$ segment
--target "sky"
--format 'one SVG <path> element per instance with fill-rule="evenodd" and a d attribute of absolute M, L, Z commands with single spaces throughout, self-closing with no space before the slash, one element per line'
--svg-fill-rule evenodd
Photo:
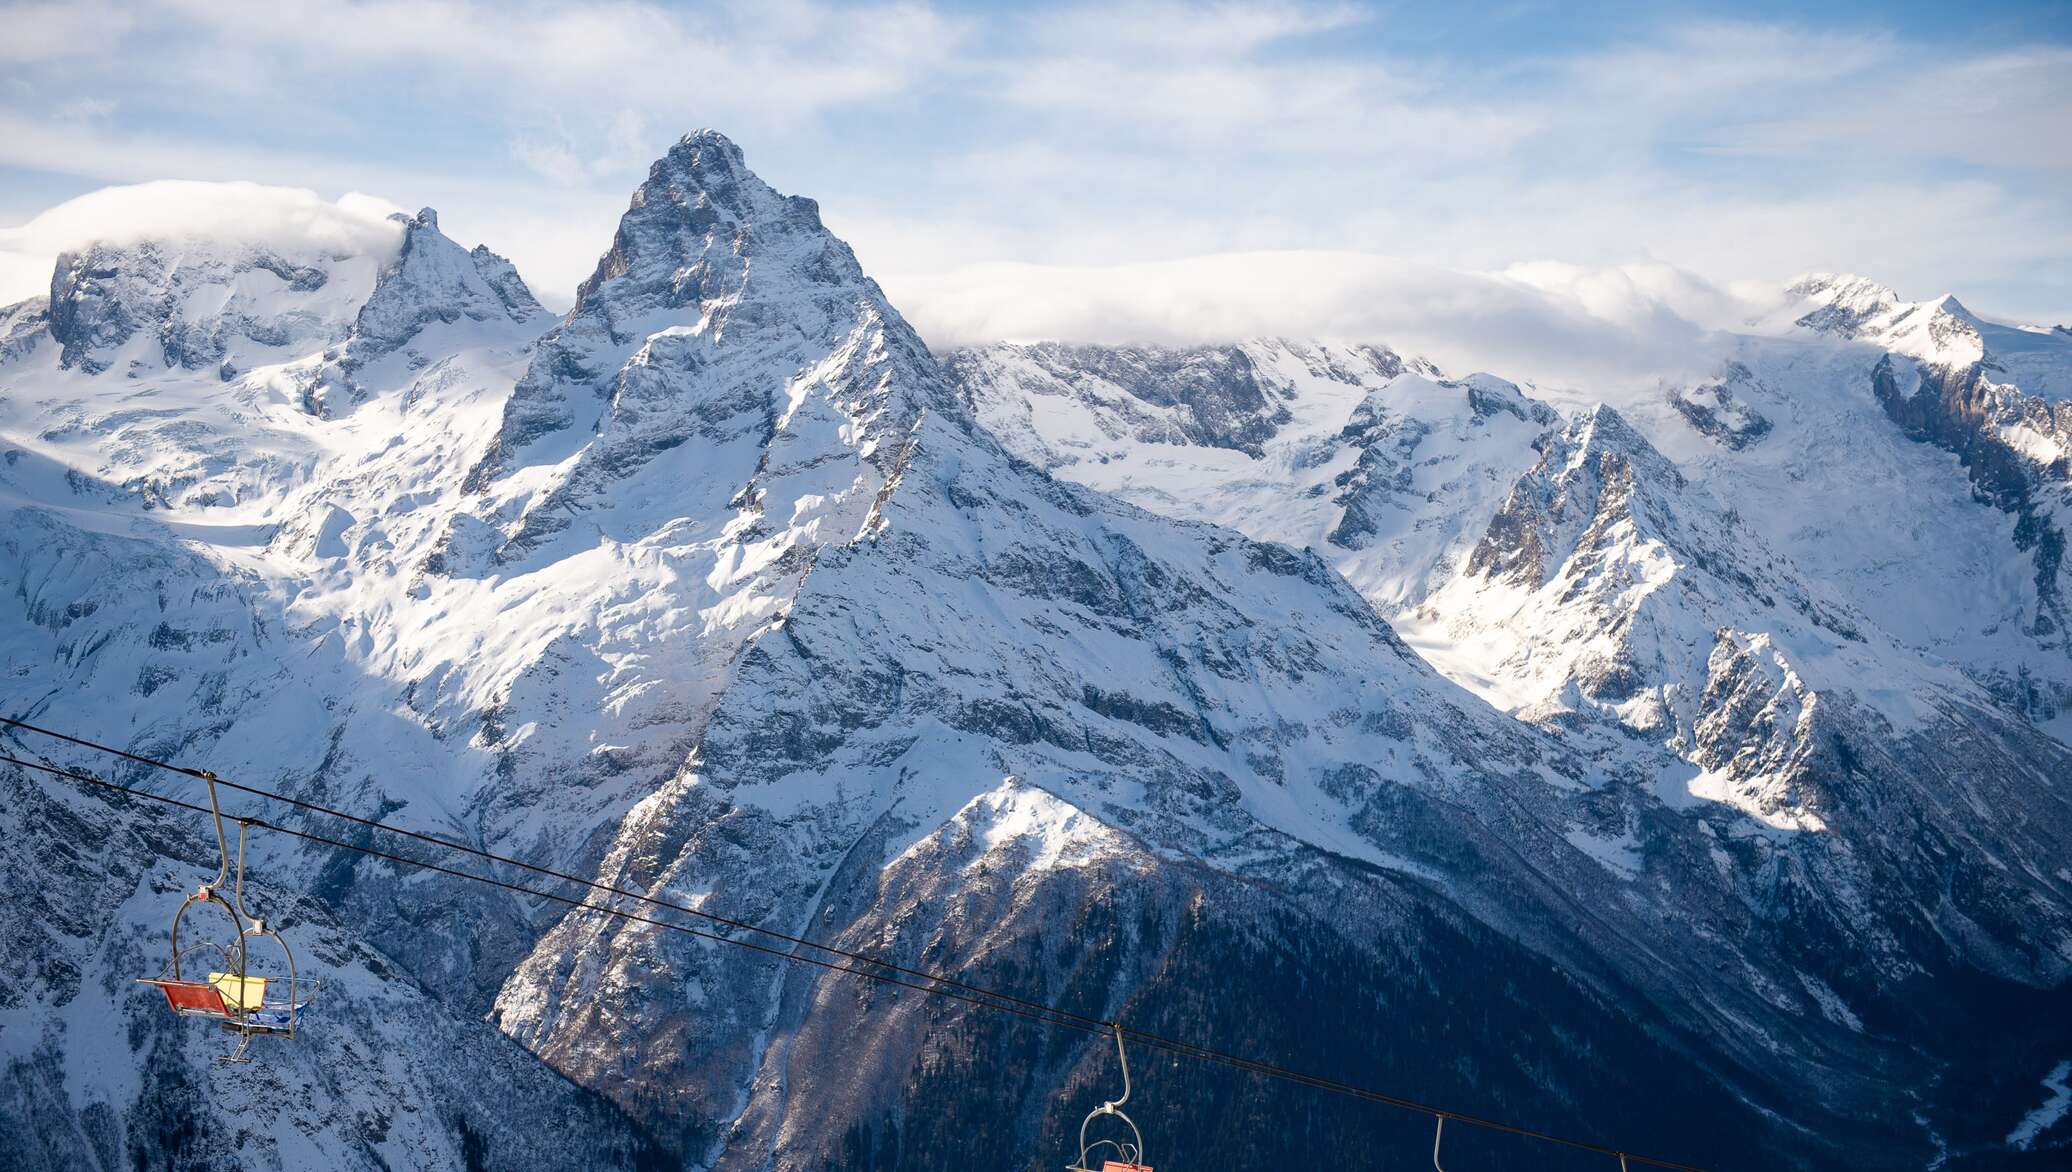
<path fill-rule="evenodd" d="M 2072 0 L 2025 4 L 1505 3 L 1489 4 L 1095 2 L 1086 4 L 740 2 L 710 4 L 247 0 L 0 4 L 0 224 L 15 226 L 97 188 L 162 179 L 250 181 L 437 209 L 450 236 L 509 255 L 549 305 L 566 306 L 650 162 L 688 129 L 720 128 L 779 190 L 809 195 L 933 345 L 1011 336 L 1170 341 L 1226 333 L 1472 333 L 1524 327 L 1498 293 L 1532 291 L 1592 317 L 1714 325 L 1746 296 L 1808 270 L 1862 272 L 1915 299 L 1956 291 L 1973 309 L 2029 322 L 2072 322 Z M 0 257 L 0 300 L 26 295 L 48 281 L 48 258 L 20 241 Z M 1678 345 L 1675 329 L 1648 334 L 1642 348 Z M 1593 345 L 1552 330 L 1548 345 Z"/>

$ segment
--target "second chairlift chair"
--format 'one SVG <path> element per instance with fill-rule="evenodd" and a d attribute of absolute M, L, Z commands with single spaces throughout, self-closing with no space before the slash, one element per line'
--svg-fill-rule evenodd
<path fill-rule="evenodd" d="M 1119 1109 L 1130 1097 L 1130 1078 L 1121 1025 L 1110 1022 L 1114 1034 L 1123 1076 L 1123 1093 L 1119 1099 L 1104 1102 L 1090 1113 L 1082 1123 L 1079 1135 L 1080 1150 L 1077 1159 L 1067 1167 L 1067 1172 L 1153 1172 L 1150 1166 L 1143 1163 L 1144 1153 L 1142 1137 L 1136 1125 Z M 1095 1119 L 1104 1115 L 1114 1116 L 1131 1131 L 1131 1141 L 1106 1139 L 1088 1143 L 1087 1136 L 1088 1128 Z M 1120 1159 L 1105 1159 L 1099 1169 L 1090 1168 L 1088 1162 L 1092 1154 L 1104 1146 L 1115 1148 Z"/>

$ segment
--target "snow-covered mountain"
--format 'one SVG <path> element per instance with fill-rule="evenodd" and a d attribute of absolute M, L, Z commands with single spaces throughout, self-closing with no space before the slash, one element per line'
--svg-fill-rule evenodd
<path fill-rule="evenodd" d="M 1369 368 L 1332 363 L 1333 346 L 1266 340 L 1200 353 L 1009 345 L 955 353 L 948 361 L 975 410 L 1023 458 L 1164 513 L 1227 523 L 1253 536 L 1307 545 L 1327 558 L 1438 666 L 1501 706 L 1541 723 L 1602 709 L 1634 731 L 1691 731 L 1667 717 L 1675 697 L 1634 684 L 1697 679 L 1722 624 L 1758 627 L 1805 662 L 1841 655 L 1829 688 L 1868 674 L 1890 691 L 1954 689 L 2056 732 L 2072 660 L 2059 616 L 2065 469 L 2055 388 L 2072 366 L 2072 346 L 2059 333 L 1985 323 L 1946 298 L 1909 307 L 1860 277 L 1799 280 L 1783 332 L 1744 335 L 1714 380 L 1595 400 L 1570 390 L 1533 397 L 1488 374 L 1450 380 L 1389 355 Z M 1111 374 L 1150 362 L 1268 373 L 1269 389 L 1232 384 L 1204 412 L 1249 410 L 1269 423 L 1248 447 L 1117 423 L 1167 392 Z"/>
<path fill-rule="evenodd" d="M 1537 398 L 1486 374 L 1451 380 L 1414 359 L 1346 363 L 1344 347 L 1266 339 L 1196 352 L 1008 345 L 956 352 L 947 361 L 976 412 L 1024 459 L 1170 515 L 1216 520 L 1259 538 L 1305 545 L 1327 559 L 1445 674 L 1598 761 L 1628 759 L 1654 774 L 1653 799 L 1691 816 L 1722 808 L 1767 841 L 1791 841 L 1796 865 L 1826 868 L 1814 895 L 1947 908 L 1947 893 L 2027 871 L 2050 880 L 2001 904 L 2002 942 L 1965 955 L 1959 966 L 2062 989 L 2066 895 L 2060 843 L 2014 847 L 2043 811 L 2062 821 L 2068 785 L 2060 714 L 2068 659 L 2055 610 L 2065 466 L 2039 438 L 2056 435 L 2056 380 L 2072 369 L 2072 349 L 2043 332 L 1988 323 L 1939 302 L 1910 307 L 1857 278 L 1809 278 L 1794 284 L 1791 313 L 1740 339 L 1715 379 L 1594 402 L 1574 391 Z M 1171 396 L 1130 373 L 1155 369 L 1244 371 L 1221 392 L 1196 390 L 1192 411 L 1272 419 L 1244 451 L 1211 438 L 1116 424 Z M 1913 925 L 1864 945 L 1902 971 L 1923 962 L 1904 941 L 1927 934 L 1984 944 L 1976 911 L 1962 927 L 1892 908 Z M 1685 761 L 1682 773 L 1645 760 L 1663 750 Z M 2056 1062 L 2041 1051 L 2026 1059 L 2040 1080 Z"/>
<path fill-rule="evenodd" d="M 1264 342 L 1188 351 L 1026 346 L 933 356 L 806 200 L 770 190 L 722 135 L 695 133 L 656 163 L 570 313 L 547 318 L 504 261 L 444 238 L 431 212 L 392 218 L 359 250 L 192 238 L 104 245 L 60 259 L 49 297 L 0 314 L 0 535 L 6 711 L 662 897 L 1162 1032 L 1518 1122 L 1720 1166 L 1906 1166 L 2000 1156 L 2072 1042 L 2063 989 L 2072 961 L 2072 752 L 1992 674 L 2004 647 L 2045 657 L 2050 635 L 1946 618 L 1935 646 L 1835 570 L 1843 551 L 1753 510 L 1730 463 L 1810 441 L 1762 380 L 1818 393 L 1883 429 L 1863 449 L 1924 495 L 1969 485 L 1954 455 L 1893 420 L 1875 380 L 1931 366 L 1864 338 L 1764 337 L 1719 382 L 1569 416 L 1500 378 L 1458 378 L 1376 347 Z M 32 1166 L 653 1166 L 746 1169 L 1053 1162 L 1116 1073 L 1098 1041 L 625 921 L 260 835 L 262 892 L 333 987 L 305 1036 L 233 1071 L 128 981 L 150 970 L 179 891 L 212 864 L 212 844 L 191 820 L 0 770 L 9 963 L 0 973 L 0 1136 Z M 1429 1121 L 1181 1060 L 1136 1071 L 1155 1164 L 1419 1158 Z M 1469 1132 L 1458 1160 L 1563 1167 L 1558 1151 Z M 1857 386 L 1785 382 L 1776 354 L 1862 374 Z M 7 750 L 104 770 L 106 763 L 10 734 Z M 2007 520 L 1999 572 L 2038 562 Z M 188 780 L 123 769 L 122 780 L 191 796 Z M 1982 1034 L 2010 1009 L 2034 1019 L 2017 1039 Z M 2011 517 L 1965 491 L 1933 506 Z M 2065 1141 L 2032 1119 L 2037 1159 Z"/>

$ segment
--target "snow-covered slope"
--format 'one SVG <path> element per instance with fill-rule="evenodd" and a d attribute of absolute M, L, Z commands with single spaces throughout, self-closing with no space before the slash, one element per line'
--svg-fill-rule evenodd
<path fill-rule="evenodd" d="M 1320 560 L 1227 533 L 1163 520 L 1042 476 L 977 428 L 925 349 L 805 202 L 781 198 L 747 173 L 731 143 L 694 137 L 656 167 L 567 325 L 545 339 L 507 408 L 495 452 L 474 471 L 484 532 L 474 573 L 584 556 L 599 543 L 662 542 L 708 590 L 705 627 L 682 645 L 704 663 L 676 674 L 698 720 L 696 748 L 676 776 L 627 814 L 600 864 L 603 877 L 731 915 L 829 935 L 952 968 L 986 960 L 994 944 L 1051 930 L 1036 913 L 1092 869 L 1147 874 L 1207 864 L 1223 889 L 1282 872 L 1291 857 L 1319 854 L 1327 887 L 1366 873 L 1430 882 L 1456 868 L 1434 854 L 1502 843 L 1536 863 L 1504 866 L 1502 883 L 1544 888 L 1553 873 L 1590 882 L 1601 868 L 1562 834 L 1568 804 L 1606 780 L 1436 677 Z M 850 1031 L 846 985 L 785 974 L 771 962 L 590 914 L 549 931 L 498 995 L 496 1021 L 579 1082 L 605 1091 L 689 1157 L 725 1166 L 819 1166 L 854 1125 L 871 1125 L 927 1046 L 926 1019 L 905 1021 L 845 1063 L 845 1078 L 794 1064 L 800 1048 Z M 1047 824 L 1082 827 L 1088 842 L 1037 826 L 1032 846 L 1001 861 L 1020 910 L 973 924 L 952 916 L 954 879 L 933 857 L 987 810 L 1035 802 Z M 1464 825 L 1438 840 L 1411 835 L 1376 803 L 1453 804 Z M 1067 997 L 1107 1014 L 1137 996 L 1147 958 L 1123 955 L 1126 974 Z M 1498 917 L 1504 900 L 1475 881 L 1455 894 Z M 983 1110 L 991 1097 L 969 1094 L 935 1108 L 947 1119 Z M 1039 969 L 1078 966 L 1081 946 L 1060 940 Z M 943 894 L 926 900 L 887 898 L 896 880 Z M 1047 1091 L 1022 1087 L 1026 1110 L 1051 1110 Z M 1321 889 L 1287 904 L 1324 908 Z"/>
<path fill-rule="evenodd" d="M 611 882 L 1215 1045 L 1525 1123 L 1728 1165 L 1918 1164 L 1937 1148 L 1999 1150 L 2068 1039 L 2061 991 L 2072 957 L 2068 752 L 1957 672 L 1915 657 L 1904 703 L 1821 676 L 1887 666 L 1869 608 L 1810 586 L 1788 546 L 1689 473 L 1622 407 L 1572 422 L 1498 378 L 1455 379 L 1377 348 L 1270 342 L 1196 352 L 1010 348 L 935 360 L 807 200 L 771 191 L 723 136 L 695 133 L 656 162 L 571 312 L 549 320 L 494 254 L 461 250 L 422 212 L 355 253 L 188 240 L 107 246 L 61 260 L 52 296 L 0 314 L 0 534 L 6 710 Z M 334 991 L 305 1039 L 255 1072 L 223 1071 L 127 984 L 206 849 L 189 823 L 10 773 L 0 877 L 18 960 L 0 990 L 0 1136 L 49 1165 L 838 1167 L 1052 1161 L 1112 1075 L 1101 1044 L 591 912 L 575 912 L 261 835 L 260 877 Z M 1423 1121 L 1222 1070 L 1154 1063 L 1137 1082 L 1162 1162 L 1204 1167 L 1416 1153 Z M 1382 616 L 1482 609 L 1515 650 L 1522 722 L 1432 669 Z M 1692 434 L 1749 453 L 1775 442 L 1715 388 L 1681 393 L 1725 423 Z M 1985 1007 L 2027 1009 L 2040 1024 L 1989 1055 L 1975 1041 Z M 1612 646 L 1555 637 L 1545 616 L 1618 625 Z M 1559 1158 L 1485 1137 L 1494 1164 Z M 9 751 L 105 765 L 7 736 Z"/>
<path fill-rule="evenodd" d="M 1808 278 L 1794 285 L 1782 336 L 1748 335 L 1714 380 L 1576 409 L 1572 420 L 1487 374 L 1460 380 L 1287 359 L 1333 348 L 1262 340 L 1194 355 L 1153 350 L 1165 367 L 1264 371 L 1265 392 L 1223 390 L 1232 403 L 1269 398 L 1277 412 L 1244 451 L 1185 435 L 1119 425 L 1131 406 L 1170 395 L 1146 363 L 1095 348 L 1005 345 L 953 355 L 949 363 L 974 409 L 1026 459 L 1168 514 L 1221 521 L 1257 537 L 1305 544 L 1326 557 L 1444 671 L 1505 708 L 1544 723 L 1590 708 L 1687 751 L 1717 632 L 1730 627 L 1769 638 L 1820 691 L 1853 690 L 1906 725 L 1929 693 L 2003 707 L 2055 731 L 2067 684 L 2060 580 L 2065 480 L 2050 386 L 2072 368 L 2072 350 L 2037 332 L 1984 322 L 1946 300 L 1909 307 L 1861 278 Z M 1990 382 L 2010 364 L 2013 353 L 2043 392 Z"/>
<path fill-rule="evenodd" d="M 1745 336 L 1714 386 L 1733 396 L 1736 410 L 1764 422 L 1758 442 L 1729 444 L 1684 406 L 1675 387 L 1663 398 L 1618 404 L 1662 450 L 1814 579 L 1830 584 L 1900 642 L 1963 670 L 2007 705 L 2062 736 L 2072 725 L 2072 643 L 2066 639 L 2064 540 L 2070 471 L 2064 437 L 2072 427 L 2063 397 L 2072 380 L 2072 336 L 1986 322 L 1947 297 L 1909 305 L 1861 278 L 1806 278 L 1791 288 L 1805 298 L 1780 316 L 1792 322 L 1781 336 Z"/>
<path fill-rule="evenodd" d="M 1516 387 L 1486 375 L 1447 381 L 1428 362 L 1372 347 L 1262 339 L 1247 344 L 1193 351 L 1013 344 L 951 353 L 945 363 L 974 412 L 1016 455 L 1063 477 L 1117 495 L 1155 511 L 1225 524 L 1246 533 L 1318 548 L 1368 596 L 1391 607 L 1423 597 L 1433 566 L 1462 557 L 1555 413 L 1523 397 Z"/>
<path fill-rule="evenodd" d="M 430 212 L 393 222 L 394 251 L 296 254 L 190 239 L 102 246 L 60 259 L 52 297 L 14 309 L 9 362 L 0 372 L 0 562 L 6 572 L 6 707 L 176 757 L 207 756 L 220 771 L 451 832 L 465 824 L 469 787 L 495 775 L 492 761 L 462 770 L 431 720 L 404 721 L 414 681 L 381 677 L 371 635 L 397 595 L 395 546 L 420 540 L 417 517 L 464 474 L 471 418 L 479 450 L 542 315 L 504 261 L 443 238 Z M 478 962 L 514 948 L 528 913 L 385 871 L 302 855 L 261 833 L 258 863 L 295 944 L 331 985 L 307 1042 L 250 1069 L 216 1068 L 217 1038 L 171 1021 L 129 981 L 158 971 L 171 909 L 214 862 L 203 828 L 11 774 L 4 866 L 13 954 L 0 1041 L 8 1072 L 0 1129 L 25 1167 L 262 1167 L 631 1163 L 649 1149 L 615 1109 L 557 1076 L 481 1022 Z M 10 754 L 52 760 L 53 745 L 10 735 Z M 166 778 L 131 772 L 124 779 L 198 796 Z M 108 763 L 74 754 L 56 758 L 103 771 Z"/>
<path fill-rule="evenodd" d="M 170 1017 L 157 997 L 140 995 L 133 977 L 156 974 L 166 961 L 169 910 L 215 865 L 215 843 L 199 823 L 171 822 L 140 803 L 110 804 L 13 772 L 0 778 L 9 813 L 0 845 L 0 880 L 9 894 L 7 958 L 0 968 L 0 1132 L 9 1169 L 412 1167 L 590 1168 L 638 1163 L 651 1149 L 610 1105 L 561 1079 L 368 944 L 320 899 L 267 884 L 246 894 L 254 908 L 286 924 L 306 973 L 320 973 L 325 988 L 295 1044 L 267 1045 L 249 1066 L 218 1066 L 229 1043 L 214 1031 Z"/>
<path fill-rule="evenodd" d="M 1110 381 L 1105 372 L 1146 365 L 1117 354 L 1008 344 L 954 355 L 949 364 L 976 410 L 1028 459 L 1172 515 L 1220 519 L 1256 537 L 1303 543 L 1330 561 L 1446 674 L 1601 762 L 1627 759 L 1652 776 L 1652 800 L 1687 817 L 1718 809 L 1816 871 L 1820 896 L 1865 910 L 1903 889 L 1930 908 L 1939 898 L 1925 874 L 1961 875 L 1967 887 L 2023 872 L 2051 878 L 2025 892 L 2006 887 L 1952 924 L 1935 911 L 1869 948 L 1902 969 L 1923 963 L 1902 940 L 1923 931 L 1966 941 L 1960 965 L 2061 989 L 2066 975 L 2064 841 L 2029 838 L 2038 817 L 2062 824 L 2072 773 L 2054 717 L 2065 665 L 2054 600 L 2062 466 L 2002 459 L 2008 428 L 2048 425 L 2049 397 L 1984 383 L 1996 360 L 1949 351 L 1972 317 L 1936 326 L 1864 282 L 1840 281 L 1795 310 L 1782 335 L 1746 336 L 1715 380 L 1558 412 L 1496 379 L 1400 375 L 1375 390 L 1367 373 L 1269 377 L 1277 424 L 1245 453 L 1113 426 L 1128 414 L 1100 398 L 1159 399 L 1161 388 Z M 1273 355 L 1324 348 L 1262 340 L 1216 349 L 1192 365 L 1273 370 Z M 1663 749 L 1687 763 L 1682 773 L 1648 758 Z M 1976 337 L 2031 333 L 1980 323 Z M 1165 368 L 1189 365 L 1187 356 L 1157 351 Z"/>
<path fill-rule="evenodd" d="M 2063 328 L 2018 325 L 1979 317 L 1949 294 L 1924 302 L 1906 302 L 1890 289 L 1854 275 L 1809 274 L 1788 285 L 1786 307 L 1777 314 L 1803 329 L 1837 337 L 1863 341 L 1932 366 L 1953 370 L 1978 365 L 1981 374 L 2054 406 L 2072 397 L 2072 333 Z"/>

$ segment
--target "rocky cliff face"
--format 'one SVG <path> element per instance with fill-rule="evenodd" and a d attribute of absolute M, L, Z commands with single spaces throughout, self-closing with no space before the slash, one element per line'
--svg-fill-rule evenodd
<path fill-rule="evenodd" d="M 229 375 L 266 357 L 308 351 L 344 339 L 353 309 L 366 301 L 385 257 L 317 252 L 289 257 L 262 246 L 223 248 L 202 240 L 151 240 L 123 246 L 98 245 L 60 257 L 52 280 L 49 311 L 50 337 L 62 350 L 62 365 L 92 373 L 136 374 L 160 366 L 190 371 L 217 370 Z"/>
<path fill-rule="evenodd" d="M 361 291 L 268 342 L 242 324 L 301 313 L 290 304 L 221 317 L 222 358 L 198 369 L 164 351 L 164 291 L 184 281 L 135 245 L 0 323 L 0 520 L 6 710 L 708 910 L 1339 1078 L 1719 1166 L 1912 1165 L 1937 1151 L 1995 1153 L 2066 1036 L 2071 752 L 1954 669 L 1901 661 L 1870 608 L 1820 587 L 1775 528 L 1757 525 L 1665 436 L 1762 459 L 1799 441 L 1764 365 L 1652 405 L 1568 420 L 1500 378 L 1453 378 L 1379 348 L 1267 341 L 1193 352 L 1014 347 L 936 361 L 805 200 L 771 191 L 723 136 L 700 132 L 658 160 L 571 313 L 544 321 L 505 265 L 444 239 L 430 213 L 397 222 L 397 253 L 333 258 L 324 289 Z M 1050 1163 L 1113 1077 L 1104 1043 L 638 924 L 264 837 L 258 868 L 292 938 L 336 984 L 304 1042 L 235 1072 L 128 983 L 208 855 L 190 822 L 6 773 L 4 887 L 44 900 L 0 913 L 19 958 L 0 971 L 0 1134 L 47 1166 L 638 1166 L 811 1169 L 947 1161 Z M 1419 1151 L 1426 1123 L 1233 1072 L 1160 1061 L 1136 1069 L 1154 1163 L 1207 1167 Z M 1469 679 L 1431 633 L 1474 613 L 1512 650 Z M 1470 1136 L 1459 1158 L 1561 1167 L 1546 1150 Z M 2012 1046 L 1978 1043 L 1985 1013 L 2016 1006 L 2036 1025 Z M 1412 624 L 1447 680 L 1383 617 Z"/>
<path fill-rule="evenodd" d="M 458 321 L 532 323 L 544 312 L 509 262 L 481 245 L 466 252 L 439 231 L 436 211 L 425 207 L 414 217 L 393 216 L 402 233 L 398 256 L 380 278 L 354 319 L 350 359 L 358 364 L 398 349 L 433 322 L 453 323 Z"/>
<path fill-rule="evenodd" d="M 992 350 L 963 350 L 946 357 L 950 372 L 967 394 L 984 398 L 975 407 L 1008 434 L 1052 428 L 1082 411 L 1097 430 L 1087 435 L 1126 437 L 1135 442 L 1227 448 L 1260 458 L 1263 444 L 1290 420 L 1288 388 L 1273 376 L 1272 360 L 1241 347 L 1188 349 L 1092 347 L 1045 343 Z M 1366 351 L 1338 354 L 1319 351 L 1313 357 L 1327 364 L 1350 362 L 1340 370 L 1392 377 L 1403 369 L 1400 358 L 1388 352 Z"/>
<path fill-rule="evenodd" d="M 2064 890 L 2056 879 L 2025 891 L 1999 886 L 2007 850 L 2029 851 L 2048 875 L 2062 845 L 2013 846 L 2039 809 L 2061 824 L 2067 772 L 2050 692 L 2057 670 L 2052 595 L 2050 389 L 2067 367 L 2044 336 L 1982 321 L 1949 301 L 1911 308 L 1867 281 L 1804 282 L 1797 323 L 1780 336 L 1748 337 L 1715 379 L 1577 413 L 1568 420 L 1497 380 L 1402 377 L 1356 401 L 1348 388 L 1292 388 L 1289 421 L 1238 469 L 1171 439 L 1141 444 L 1090 415 L 1045 431 L 1023 428 L 1014 398 L 980 386 L 966 394 L 1035 460 L 1173 515 L 1223 519 L 1254 536 L 1302 542 L 1328 559 L 1443 672 L 1600 761 L 1632 760 L 1661 804 L 1686 818 L 1728 809 L 1771 848 L 1716 860 L 1758 906 L 1820 912 L 1827 926 L 1772 943 L 1794 953 L 1812 938 L 1855 938 L 1852 975 L 1803 964 L 1826 988 L 1907 982 L 1924 939 L 1939 938 L 1941 981 L 1962 988 L 1986 972 L 2044 991 L 2064 986 Z M 952 364 L 962 379 L 1028 387 L 1022 347 L 1000 346 Z M 1980 388 L 1976 371 L 2021 368 L 2037 391 Z M 1964 874 L 1957 887 L 1982 898 L 1959 913 L 1927 873 Z M 1756 892 L 1788 857 L 1795 893 Z M 1636 752 L 1653 745 L 1688 762 L 1683 773 Z M 1953 369 L 1956 390 L 1927 374 L 1913 393 L 1910 372 Z M 2051 1065 L 2039 1055 L 2026 1073 L 2032 1089 Z M 1945 910 L 1918 917 L 1901 905 L 1916 899 Z M 2022 809 L 2018 831 L 1996 812 Z M 1099 467 L 1069 457 L 1100 450 Z"/>

